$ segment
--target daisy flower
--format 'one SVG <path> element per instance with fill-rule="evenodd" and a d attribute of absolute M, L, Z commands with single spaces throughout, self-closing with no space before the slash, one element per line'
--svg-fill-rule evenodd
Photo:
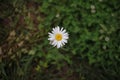
<path fill-rule="evenodd" d="M 65 29 L 61 28 L 58 26 L 54 28 L 53 28 L 51 33 L 47 33 L 49 34 L 49 36 L 48 40 L 50 40 L 50 44 L 54 46 L 55 47 L 56 46 L 58 48 L 62 47 L 62 46 L 66 44 L 64 43 L 68 43 L 67 42 L 68 37 L 69 39 L 68 34 Z"/>

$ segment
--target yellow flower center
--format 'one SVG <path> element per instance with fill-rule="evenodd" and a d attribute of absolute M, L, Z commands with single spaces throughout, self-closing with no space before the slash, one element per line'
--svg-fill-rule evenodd
<path fill-rule="evenodd" d="M 56 40 L 58 41 L 62 40 L 62 34 L 56 34 L 55 37 Z"/>

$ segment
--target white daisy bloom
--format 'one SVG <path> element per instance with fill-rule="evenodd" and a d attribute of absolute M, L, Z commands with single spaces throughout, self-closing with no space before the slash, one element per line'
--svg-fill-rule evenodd
<path fill-rule="evenodd" d="M 52 29 L 52 33 L 48 33 L 49 35 L 48 41 L 49 40 L 50 40 L 50 44 L 54 46 L 55 48 L 55 45 L 58 49 L 59 48 L 61 47 L 66 44 L 64 43 L 68 43 L 67 42 L 68 37 L 69 39 L 68 34 L 65 29 L 61 28 L 61 30 L 59 26 L 56 27 Z"/>

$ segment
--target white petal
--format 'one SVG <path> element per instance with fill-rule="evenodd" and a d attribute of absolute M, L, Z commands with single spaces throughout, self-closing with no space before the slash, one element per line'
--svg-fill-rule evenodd
<path fill-rule="evenodd" d="M 66 36 L 63 36 L 63 39 L 68 39 L 70 37 Z"/>
<path fill-rule="evenodd" d="M 63 42 L 66 43 L 67 43 L 67 40 L 63 39 Z"/>
<path fill-rule="evenodd" d="M 65 42 L 62 41 L 62 45 L 65 45 Z"/>
<path fill-rule="evenodd" d="M 62 32 L 63 30 L 63 26 L 60 31 Z"/>
<path fill-rule="evenodd" d="M 54 40 L 52 44 L 54 46 L 54 48 L 57 44 Z"/>
<path fill-rule="evenodd" d="M 48 34 L 50 35 L 54 35 L 53 34 L 49 32 Z"/>
<path fill-rule="evenodd" d="M 52 45 L 55 45 L 55 42 L 53 40 Z"/>
<path fill-rule="evenodd" d="M 68 33 L 64 33 L 65 36 L 68 36 Z"/>
<path fill-rule="evenodd" d="M 55 40 L 52 38 L 48 38 L 48 40 Z"/>
<path fill-rule="evenodd" d="M 65 28 L 62 32 L 64 34 L 66 32 Z"/>
<path fill-rule="evenodd" d="M 60 32 L 60 29 L 58 25 L 57 30 L 57 32 Z"/>
<path fill-rule="evenodd" d="M 57 48 L 60 48 L 60 42 L 57 42 Z"/>

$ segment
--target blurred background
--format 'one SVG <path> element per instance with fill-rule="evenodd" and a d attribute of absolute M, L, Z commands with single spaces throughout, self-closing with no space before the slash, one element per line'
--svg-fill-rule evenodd
<path fill-rule="evenodd" d="M 120 72 L 120 0 L 0 0 L 0 80 L 119 80 Z M 66 45 L 59 49 L 50 45 L 48 39 L 48 34 L 52 29 L 52 27 L 60 26 L 65 28 L 69 34 L 69 39 Z"/>

